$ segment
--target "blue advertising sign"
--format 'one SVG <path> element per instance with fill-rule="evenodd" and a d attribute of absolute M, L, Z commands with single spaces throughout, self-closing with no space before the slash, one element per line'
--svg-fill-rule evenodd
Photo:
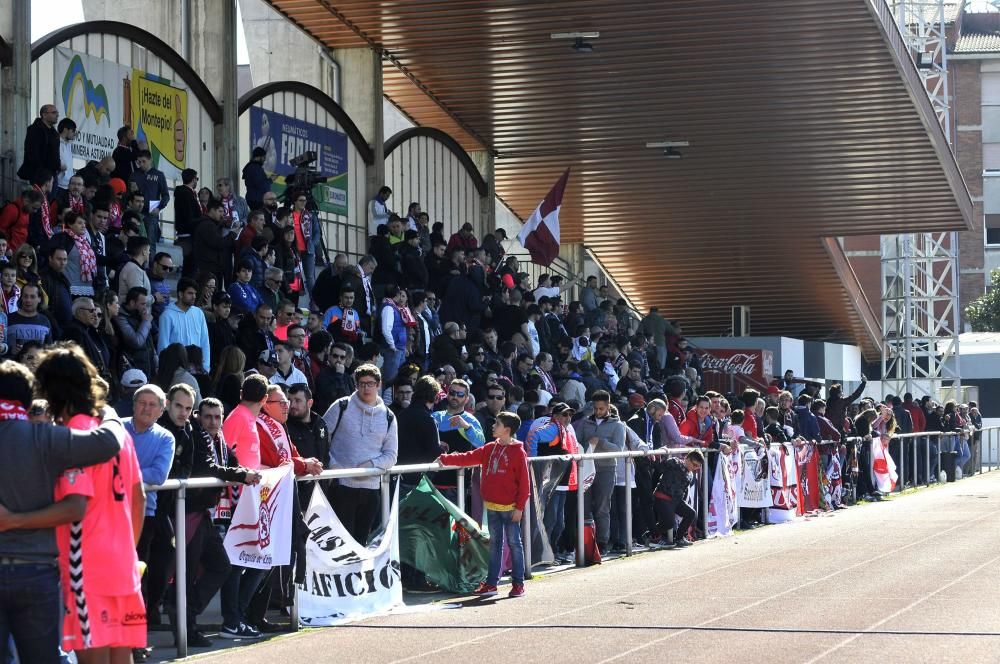
<path fill-rule="evenodd" d="M 290 160 L 308 151 L 316 151 L 317 159 L 312 166 L 318 175 L 328 178 L 327 182 L 316 185 L 313 189 L 313 195 L 319 208 L 324 211 L 346 216 L 348 212 L 348 181 L 347 138 L 346 134 L 310 123 L 279 113 L 254 106 L 250 108 L 250 128 L 251 150 L 259 146 L 267 151 L 263 168 L 274 181 L 273 190 L 280 194 L 295 171 L 295 167 L 289 164 Z"/>

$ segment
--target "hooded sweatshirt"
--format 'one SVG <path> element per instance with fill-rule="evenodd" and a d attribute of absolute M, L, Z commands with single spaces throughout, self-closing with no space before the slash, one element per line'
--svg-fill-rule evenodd
<path fill-rule="evenodd" d="M 388 408 L 379 396 L 373 405 L 366 404 L 355 393 L 334 402 L 323 416 L 331 435 L 329 464 L 327 468 L 380 468 L 386 471 L 396 463 L 398 448 L 397 425 L 395 416 L 390 418 Z M 354 488 L 379 489 L 379 477 L 366 477 L 343 478 L 338 481 L 342 486 Z M 341 402 L 346 400 L 347 405 L 341 416 Z"/>
<path fill-rule="evenodd" d="M 587 445 L 590 439 L 594 437 L 598 438 L 597 447 L 590 452 L 620 452 L 625 450 L 626 442 L 625 425 L 619 418 L 610 413 L 607 417 L 599 422 L 594 415 L 579 420 L 573 424 L 576 431 L 577 439 L 581 446 Z M 598 470 L 614 471 L 618 465 L 615 458 L 593 460 Z"/>
<path fill-rule="evenodd" d="M 486 508 L 496 511 L 508 511 L 525 508 L 529 494 L 529 482 L 527 457 L 523 444 L 519 441 L 512 439 L 510 444 L 505 445 L 495 440 L 469 452 L 440 455 L 442 464 L 456 466 L 482 466 L 481 493 Z"/>

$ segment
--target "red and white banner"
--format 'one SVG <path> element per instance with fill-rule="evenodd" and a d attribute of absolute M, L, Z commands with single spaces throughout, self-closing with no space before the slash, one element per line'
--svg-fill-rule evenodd
<path fill-rule="evenodd" d="M 707 537 L 731 535 L 733 528 L 739 520 L 739 514 L 737 489 L 734 479 L 730 474 L 730 463 L 727 455 L 720 454 L 711 488 L 710 500 L 707 521 Z M 739 457 L 738 451 L 734 456 Z"/>
<path fill-rule="evenodd" d="M 875 487 L 879 492 L 887 494 L 894 490 L 898 477 L 895 464 L 889 452 L 887 438 L 878 437 L 873 439 L 871 443 L 872 473 L 872 480 Z"/>
<path fill-rule="evenodd" d="M 796 511 L 800 500 L 798 485 L 798 467 L 795 450 L 791 442 L 778 445 L 771 446 L 769 450 L 770 464 L 770 482 L 773 506 L 769 509 L 769 522 L 774 523 L 781 523 L 790 521 L 795 519 L 797 515 Z"/>
<path fill-rule="evenodd" d="M 242 488 L 224 544 L 230 562 L 238 566 L 261 569 L 290 564 L 292 530 L 294 481 L 291 463 L 276 468 L 259 470 L 261 477 L 259 484 Z"/>
<path fill-rule="evenodd" d="M 569 177 L 569 169 L 567 169 L 522 227 L 518 237 L 521 244 L 529 251 L 533 263 L 544 266 L 549 266 L 558 257 L 560 241 L 559 214 L 564 191 Z"/>

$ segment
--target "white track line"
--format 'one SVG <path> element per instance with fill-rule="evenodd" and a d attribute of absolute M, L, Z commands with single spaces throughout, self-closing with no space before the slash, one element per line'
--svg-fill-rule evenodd
<path fill-rule="evenodd" d="M 794 587 L 753 602 L 698 624 L 696 627 L 702 627 L 732 616 L 736 614 L 818 583 L 828 580 L 843 573 L 937 538 L 955 530 L 994 516 L 1000 514 L 1000 510 L 995 510 L 975 519 L 961 523 L 917 541 L 901 546 L 889 551 L 832 572 L 826 576 L 804 582 Z M 692 630 L 680 630 L 658 638 L 609 658 L 601 660 L 600 664 L 604 664 L 624 657 L 651 646 L 687 633 Z"/>
<path fill-rule="evenodd" d="M 609 603 L 617 602 L 623 599 L 680 583 L 686 583 L 695 578 L 715 574 L 716 572 L 757 560 L 772 557 L 776 554 L 812 546 L 825 540 L 840 538 L 859 530 L 870 528 L 870 522 L 852 529 L 821 537 L 806 543 L 792 546 L 722 565 L 687 576 L 644 588 L 579 607 L 555 613 L 525 624 L 530 625 L 543 623 L 554 619 Z M 504 634 L 513 631 L 512 627 L 491 632 L 480 636 L 400 659 L 392 660 L 392 664 L 398 664 L 415 660 Z M 799 589 L 794 588 L 790 590 L 759 601 L 740 609 L 697 625 L 700 627 L 763 602 Z M 930 539 L 985 518 L 1000 513 L 1000 509 L 978 519 L 955 526 L 925 539 Z M 671 638 L 685 632 L 676 632 L 664 638 Z M 926 540 L 903 546 L 901 549 L 913 546 Z M 801 587 L 824 580 L 825 578 L 806 583 Z M 645 645 L 650 645 L 665 639 L 659 639 Z M 641 646 L 629 651 L 640 650 L 646 646 Z M 864 561 L 863 565 L 871 561 Z"/>
<path fill-rule="evenodd" d="M 890 615 L 874 623 L 863 631 L 847 638 L 840 643 L 830 648 L 807 662 L 807 664 L 813 664 L 864 635 L 875 630 L 891 620 L 912 609 L 936 595 L 1000 560 L 1000 554 L 937 589 L 914 601 Z"/>

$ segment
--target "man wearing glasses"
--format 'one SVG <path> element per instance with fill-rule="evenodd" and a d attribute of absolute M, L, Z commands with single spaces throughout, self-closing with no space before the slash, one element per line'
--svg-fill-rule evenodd
<path fill-rule="evenodd" d="M 150 293 L 153 297 L 152 311 L 154 318 L 157 322 L 170 301 L 170 284 L 166 281 L 174 269 L 173 260 L 170 254 L 163 252 L 156 252 L 150 264 L 148 275 L 151 289 Z"/>
<path fill-rule="evenodd" d="M 466 452 L 482 447 L 485 441 L 482 427 L 474 415 L 466 410 L 470 397 L 470 384 L 463 379 L 454 379 L 449 382 L 446 410 L 433 412 L 433 417 L 438 426 L 440 441 L 447 446 L 447 452 Z M 435 485 L 453 502 L 457 497 L 457 480 L 456 471 L 439 471 L 435 477 Z"/>
<path fill-rule="evenodd" d="M 396 463 L 398 447 L 397 423 L 394 416 L 380 397 L 381 373 L 373 364 L 363 364 L 355 370 L 354 375 L 357 391 L 334 402 L 325 413 L 324 419 L 331 434 L 328 468 L 372 468 L 389 469 Z M 379 509 L 379 477 L 341 478 L 334 492 L 333 505 L 339 519 L 358 543 L 365 545 Z"/>

